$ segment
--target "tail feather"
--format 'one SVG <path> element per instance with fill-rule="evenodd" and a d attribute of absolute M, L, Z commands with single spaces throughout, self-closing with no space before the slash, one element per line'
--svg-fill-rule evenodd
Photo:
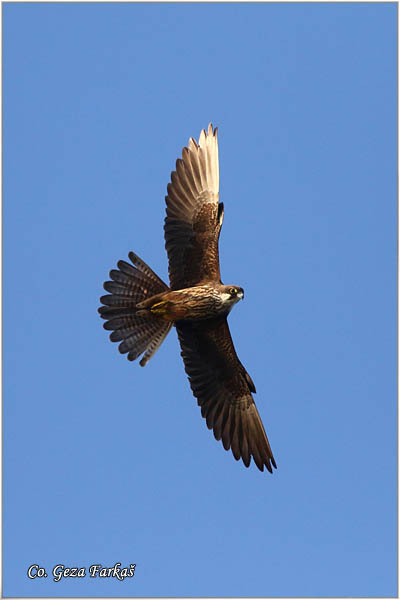
<path fill-rule="evenodd" d="M 147 363 L 152 357 L 158 349 L 169 332 L 173 324 L 164 321 L 164 329 L 160 328 L 159 330 L 152 340 L 148 346 L 146 351 L 140 361 L 140 366 L 144 367 Z"/>
<path fill-rule="evenodd" d="M 138 285 L 137 287 L 131 286 L 129 287 L 119 283 L 115 283 L 114 281 L 106 281 L 103 286 L 106 291 L 115 296 L 125 298 L 123 299 L 129 298 L 138 304 L 143 298 L 143 294 L 146 293 Z"/>
<path fill-rule="evenodd" d="M 158 330 L 158 322 L 150 323 L 145 319 L 141 319 L 140 316 L 136 321 L 135 326 L 129 329 L 129 333 L 123 336 L 123 340 L 119 347 L 120 352 L 123 353 L 138 351 L 138 355 L 145 351 L 150 340 Z"/>
<path fill-rule="evenodd" d="M 117 317 L 132 316 L 133 312 L 132 307 L 124 306 L 125 307 L 111 306 L 103 306 L 98 309 L 99 315 L 100 313 L 101 318 L 106 319 L 113 319 Z M 106 323 L 103 324 L 105 329 Z"/>
<path fill-rule="evenodd" d="M 150 267 L 135 254 L 131 251 L 129 253 L 129 257 L 132 262 L 138 270 L 147 275 L 155 284 L 159 284 L 160 288 L 160 291 L 165 291 L 170 288 L 154 273 Z M 130 267 L 129 263 L 124 263 L 126 264 Z"/>
<path fill-rule="evenodd" d="M 151 315 L 143 317 L 142 310 L 139 316 L 137 305 L 151 297 L 169 290 L 168 286 L 136 255 L 132 252 L 128 254 L 133 266 L 121 259 L 118 263 L 118 270 L 113 268 L 110 272 L 111 281 L 104 282 L 104 288 L 109 294 L 102 296 L 100 300 L 103 305 L 98 309 L 101 317 L 108 320 L 103 324 L 105 329 L 111 331 L 110 340 L 114 342 L 120 342 L 119 347 L 120 352 L 128 355 L 128 359 L 133 361 L 144 353 L 143 357 L 139 364 L 144 367 L 159 347 L 171 328 L 171 323 L 159 319 Z"/>

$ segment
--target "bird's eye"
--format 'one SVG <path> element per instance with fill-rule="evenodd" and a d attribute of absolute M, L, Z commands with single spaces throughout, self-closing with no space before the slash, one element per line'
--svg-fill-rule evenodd
<path fill-rule="evenodd" d="M 232 295 L 236 295 L 237 293 L 237 288 L 232 287 L 231 289 L 230 287 L 230 294 Z"/>

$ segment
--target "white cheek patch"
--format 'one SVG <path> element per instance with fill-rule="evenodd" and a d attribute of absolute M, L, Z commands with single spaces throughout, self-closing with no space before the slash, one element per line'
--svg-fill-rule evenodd
<path fill-rule="evenodd" d="M 226 292 L 222 292 L 220 296 L 222 300 L 223 303 L 225 303 L 232 300 L 232 295 Z"/>

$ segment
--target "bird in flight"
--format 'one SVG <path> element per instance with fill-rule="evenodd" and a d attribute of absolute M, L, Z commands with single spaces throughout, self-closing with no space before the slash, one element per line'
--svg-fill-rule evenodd
<path fill-rule="evenodd" d="M 243 289 L 236 285 L 225 285 L 221 282 L 218 245 L 225 207 L 219 201 L 219 170 L 217 129 L 210 124 L 207 131 L 201 131 L 198 144 L 192 137 L 176 163 L 176 171 L 172 171 L 166 199 L 165 242 L 168 255 L 170 287 L 166 285 L 145 262 L 132 252 L 128 253 L 131 263 L 120 260 L 117 268 L 110 271 L 111 281 L 104 282 L 104 289 L 109 293 L 101 297 L 100 315 L 105 321 L 104 328 L 111 331 L 110 340 L 119 343 L 119 351 L 132 361 L 143 355 L 139 364 L 144 367 L 160 346 L 172 327 L 176 328 L 181 348 L 181 353 L 192 391 L 198 402 L 209 429 L 213 429 L 215 439 L 221 440 L 226 451 L 231 449 L 235 460 L 242 459 L 245 466 L 249 466 L 252 458 L 262 472 L 265 466 L 270 472 L 276 465 L 270 445 L 252 395 L 256 390 L 251 378 L 237 356 L 227 322 L 227 316 L 234 305 L 245 296 Z"/>

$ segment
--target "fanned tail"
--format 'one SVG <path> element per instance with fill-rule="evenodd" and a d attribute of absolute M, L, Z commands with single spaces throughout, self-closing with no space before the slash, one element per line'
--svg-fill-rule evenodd
<path fill-rule="evenodd" d="M 128 254 L 133 265 L 121 260 L 117 263 L 118 268 L 110 271 L 111 281 L 104 282 L 104 289 L 110 293 L 99 298 L 103 305 L 98 310 L 101 317 L 108 320 L 104 323 L 104 329 L 111 330 L 110 341 L 119 342 L 119 351 L 127 354 L 127 358 L 132 361 L 144 353 L 139 365 L 144 367 L 160 346 L 170 330 L 172 324 L 151 315 L 145 316 L 137 314 L 137 304 L 157 294 L 169 291 L 169 287 L 152 271 L 148 265 L 132 252 Z"/>

